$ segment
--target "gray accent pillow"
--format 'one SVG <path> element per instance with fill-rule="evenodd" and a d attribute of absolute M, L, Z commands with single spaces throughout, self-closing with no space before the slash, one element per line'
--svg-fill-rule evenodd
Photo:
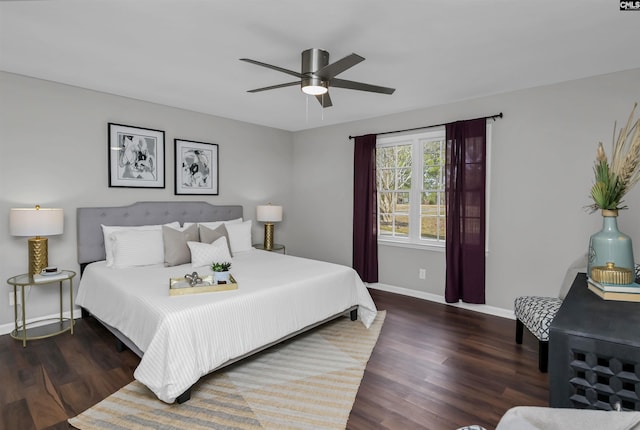
<path fill-rule="evenodd" d="M 182 230 L 179 230 L 166 226 L 162 226 L 164 252 L 164 262 L 165 266 L 174 266 L 184 264 L 191 262 L 191 254 L 186 242 L 191 241 L 198 241 L 199 238 L 197 225 L 194 224 Z"/>
<path fill-rule="evenodd" d="M 229 254 L 233 257 L 231 250 L 228 232 L 224 224 L 212 230 L 204 225 L 199 225 L 200 242 L 207 243 L 211 244 L 212 243 L 221 237 L 225 237 L 229 250 Z"/>

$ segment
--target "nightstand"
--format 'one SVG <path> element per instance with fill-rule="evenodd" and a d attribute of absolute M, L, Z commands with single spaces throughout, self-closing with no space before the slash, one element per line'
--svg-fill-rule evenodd
<path fill-rule="evenodd" d="M 266 251 L 282 252 L 283 254 L 287 254 L 286 253 L 285 245 L 281 244 L 275 244 L 274 242 L 272 249 Z M 263 243 L 257 243 L 252 245 L 255 248 L 261 250 L 266 250 Z"/>
<path fill-rule="evenodd" d="M 27 340 L 32 340 L 45 338 L 53 336 L 69 331 L 73 336 L 73 293 L 72 280 L 76 275 L 75 271 L 65 270 L 61 270 L 59 274 L 52 275 L 50 280 L 43 276 L 35 280 L 33 275 L 27 274 L 16 275 L 8 279 L 7 283 L 13 287 L 15 330 L 10 333 L 11 337 L 18 340 L 22 340 L 23 347 L 26 347 Z M 39 323 L 46 321 L 56 321 L 57 323 L 28 328 L 26 321 L 25 286 L 50 287 L 56 283 L 59 285 L 60 313 L 60 317 L 52 319 L 42 319 L 30 322 L 29 324 Z M 66 280 L 69 285 L 69 294 L 70 318 L 63 318 L 63 284 Z M 18 288 L 20 288 L 21 308 L 21 322 L 19 321 L 18 310 Z"/>

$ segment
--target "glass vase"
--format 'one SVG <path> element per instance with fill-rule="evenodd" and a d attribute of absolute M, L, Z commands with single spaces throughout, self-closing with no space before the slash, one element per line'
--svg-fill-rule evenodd
<path fill-rule="evenodd" d="M 589 255 L 587 272 L 590 277 L 592 267 L 606 266 L 607 263 L 614 263 L 616 267 L 629 269 L 633 271 L 634 267 L 634 260 L 632 242 L 631 238 L 618 230 L 617 222 L 618 210 L 602 210 L 603 222 L 603 226 L 601 230 L 591 236 L 589 244 Z"/>

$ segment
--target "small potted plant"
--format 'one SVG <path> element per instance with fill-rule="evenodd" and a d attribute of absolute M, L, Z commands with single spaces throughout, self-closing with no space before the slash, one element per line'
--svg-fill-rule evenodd
<path fill-rule="evenodd" d="M 230 278 L 229 270 L 231 267 L 231 262 L 212 262 L 211 268 L 214 273 L 214 279 L 217 284 L 228 283 Z"/>

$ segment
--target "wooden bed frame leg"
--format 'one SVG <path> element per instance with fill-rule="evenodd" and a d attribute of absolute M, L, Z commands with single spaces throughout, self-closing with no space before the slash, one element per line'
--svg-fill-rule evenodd
<path fill-rule="evenodd" d="M 177 404 L 182 404 L 189 400 L 191 396 L 191 387 L 188 389 L 175 399 Z"/>
<path fill-rule="evenodd" d="M 357 309 L 353 309 L 355 310 L 350 311 L 350 317 L 351 321 L 356 321 L 358 316 Z"/>

